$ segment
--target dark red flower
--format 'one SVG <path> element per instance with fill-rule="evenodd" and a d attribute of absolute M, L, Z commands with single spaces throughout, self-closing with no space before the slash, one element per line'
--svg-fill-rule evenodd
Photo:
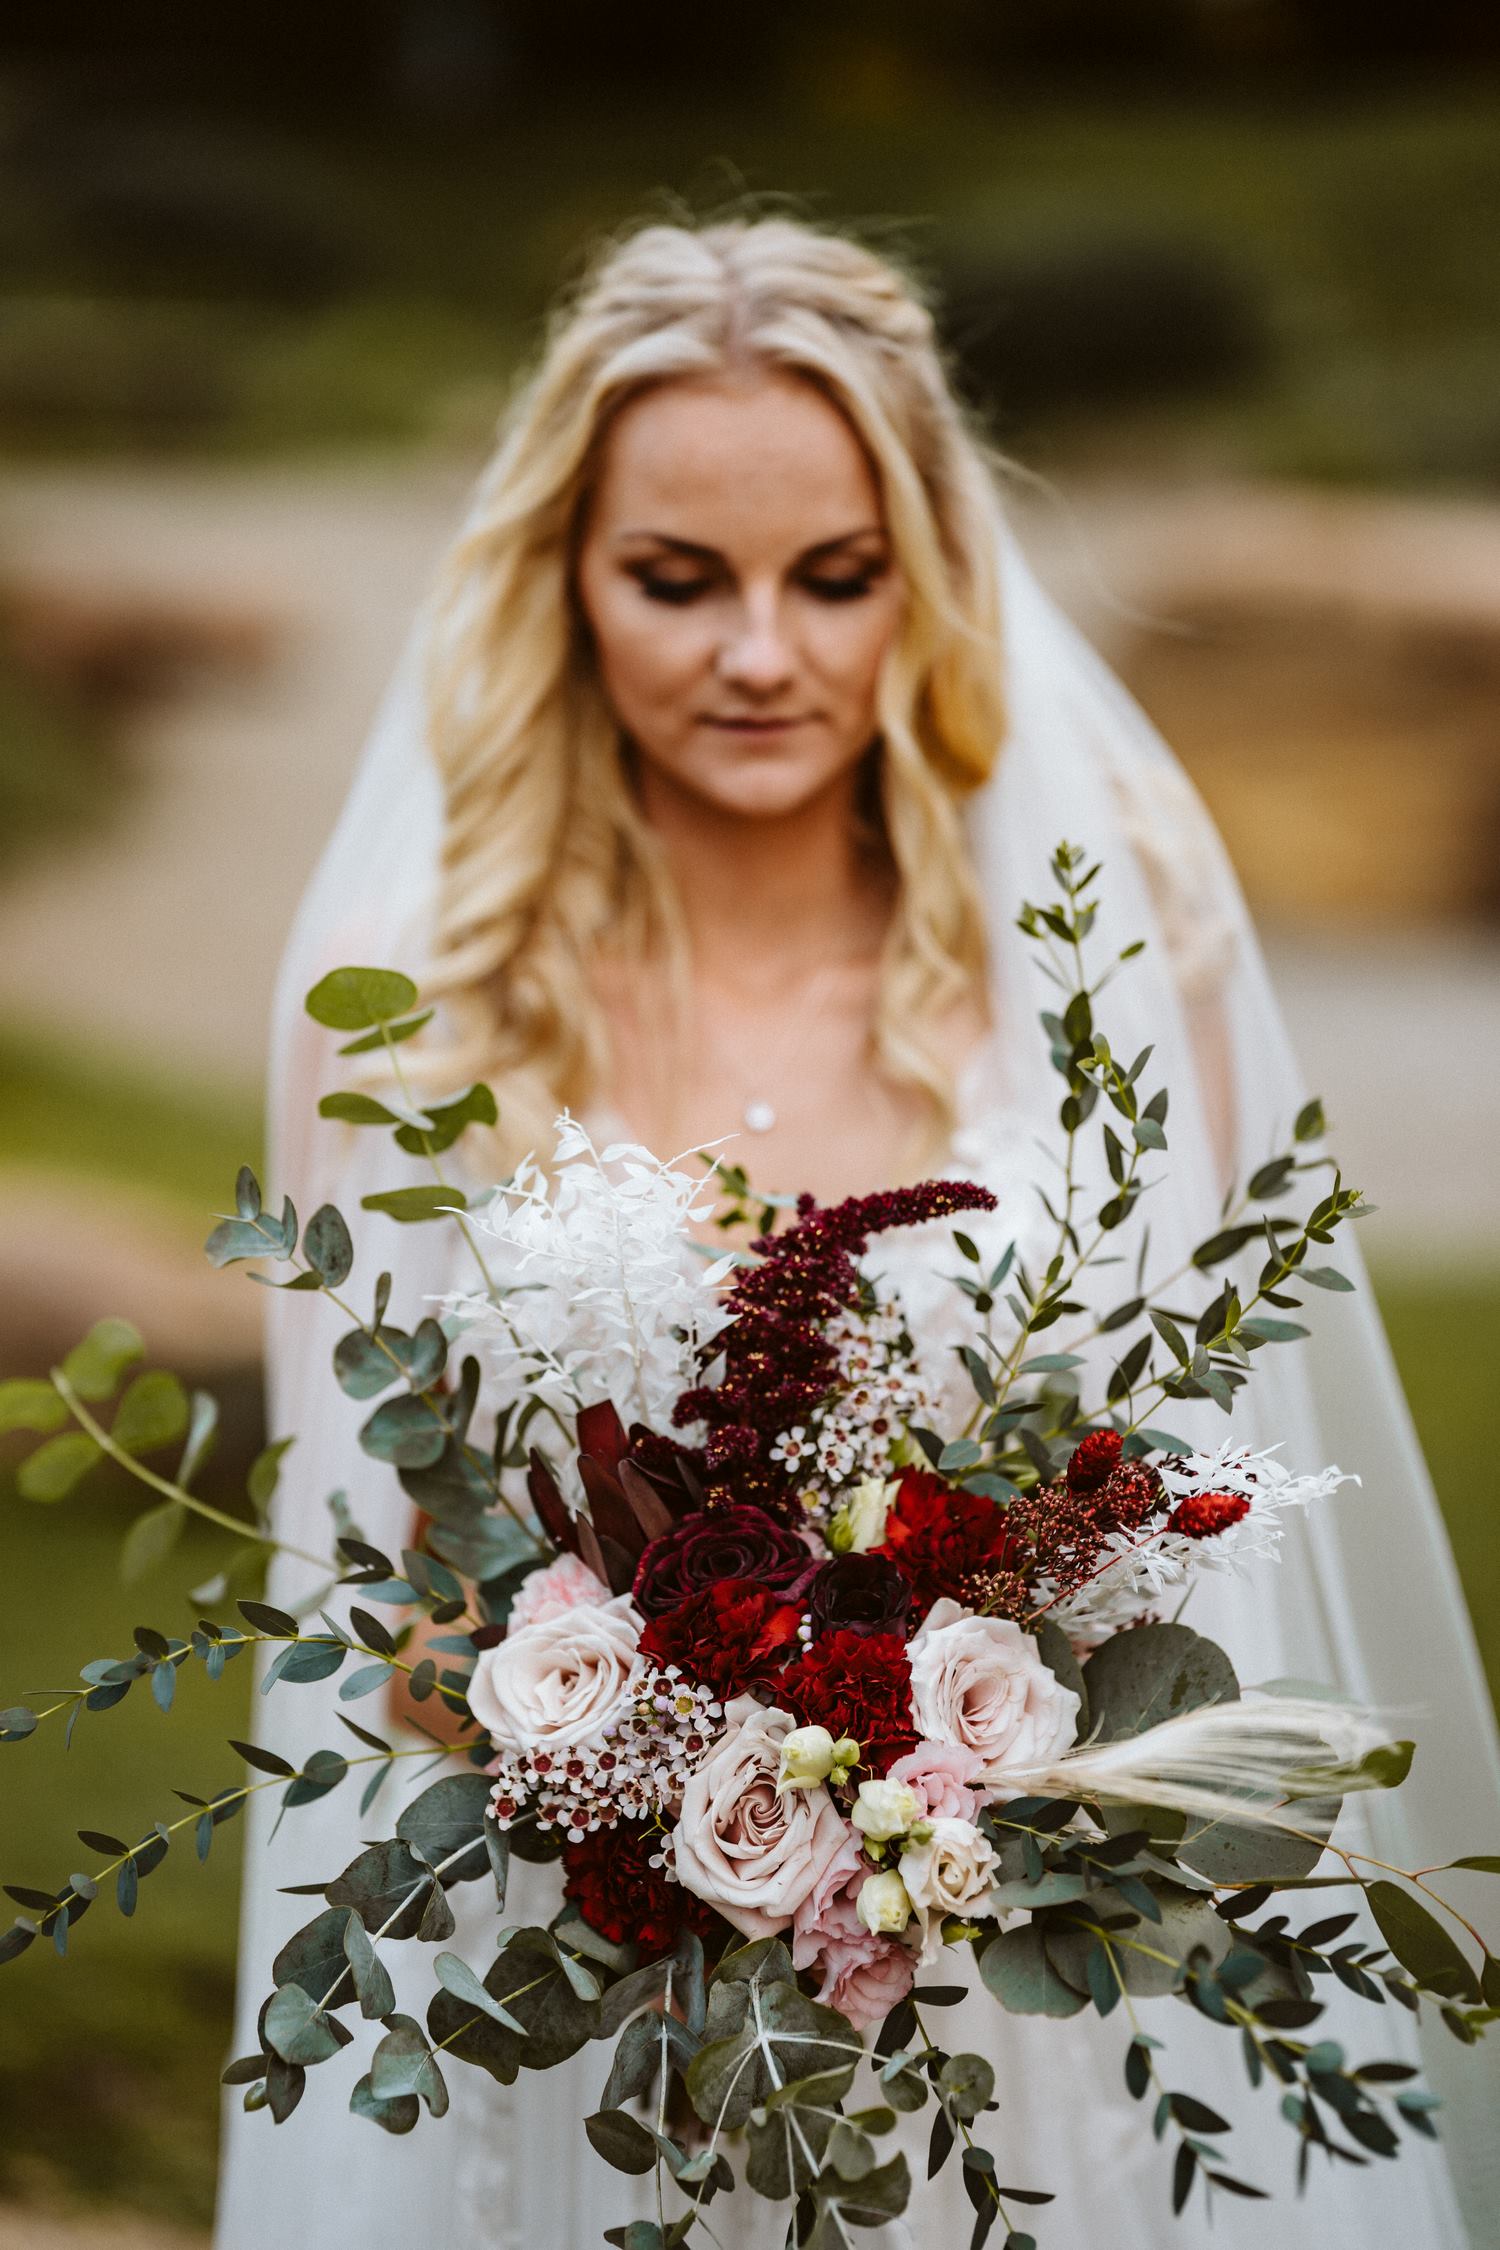
<path fill-rule="evenodd" d="M 846 1628 L 824 1634 L 782 1674 L 777 1686 L 778 1699 L 804 1723 L 823 1725 L 836 1739 L 847 1735 L 861 1743 L 861 1764 L 878 1776 L 898 1757 L 915 1748 L 918 1738 L 912 1719 L 910 1671 L 904 1641 L 894 1634 L 867 1634 Z"/>
<path fill-rule="evenodd" d="M 648 1959 L 670 1949 L 684 1927 L 705 1935 L 713 1923 L 712 1911 L 650 1860 L 663 1845 L 659 1831 L 644 1821 L 620 1821 L 614 1826 L 594 1831 L 563 1847 L 564 1893 L 598 1934 L 615 1944 L 634 1942 Z"/>
<path fill-rule="evenodd" d="M 792 1593 L 810 1577 L 815 1561 L 803 1536 L 746 1502 L 699 1509 L 649 1544 L 641 1555 L 634 1582 L 635 1603 L 648 1618 L 665 1613 L 720 1579 L 750 1580 L 777 1593 Z"/>
<path fill-rule="evenodd" d="M 912 1602 L 912 1584 L 902 1569 L 881 1553 L 836 1555 L 818 1569 L 804 1595 L 815 1635 L 841 1628 L 867 1634 L 902 1634 Z"/>
<path fill-rule="evenodd" d="M 936 1600 L 946 1595 L 961 1599 L 964 1584 L 976 1574 L 1014 1567 L 1023 1557 L 1025 1549 L 1008 1527 L 1006 1512 L 984 1496 L 953 1488 L 933 1472 L 908 1469 L 901 1473 L 899 1493 L 888 1514 L 884 1542 L 875 1552 L 897 1563 L 913 1586 L 912 1620 L 919 1623 Z"/>
<path fill-rule="evenodd" d="M 739 1579 L 723 1579 L 696 1592 L 668 1612 L 647 1622 L 640 1644 L 643 1655 L 661 1668 L 676 1664 L 684 1674 L 723 1699 L 776 1682 L 788 1657 L 797 1653 L 801 1608 L 774 1590 Z"/>
<path fill-rule="evenodd" d="M 1167 1528 L 1193 1539 L 1209 1538 L 1223 1532 L 1250 1513 L 1250 1501 L 1244 1496 L 1226 1491 L 1188 1495 L 1180 1501 L 1168 1520 Z"/>
<path fill-rule="evenodd" d="M 1071 1491 L 1078 1496 L 1096 1491 L 1121 1460 L 1123 1440 L 1119 1431 L 1107 1428 L 1091 1431 L 1082 1438 L 1068 1462 L 1066 1480 Z"/>

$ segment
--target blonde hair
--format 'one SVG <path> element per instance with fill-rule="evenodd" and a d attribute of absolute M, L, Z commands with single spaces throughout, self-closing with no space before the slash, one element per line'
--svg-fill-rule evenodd
<path fill-rule="evenodd" d="M 990 773 L 1004 731 L 995 486 L 949 387 L 926 306 L 894 268 L 851 240 L 775 217 L 705 226 L 648 225 L 605 252 L 555 319 L 541 363 L 509 413 L 470 518 L 439 580 L 429 687 L 431 744 L 445 794 L 445 838 L 429 987 L 444 1003 L 460 1047 L 445 1063 L 496 1085 L 505 1150 L 545 1149 L 557 1107 L 586 1105 L 601 1083 L 608 1052 L 588 965 L 606 945 L 638 954 L 681 946 L 669 876 L 635 800 L 573 596 L 573 554 L 590 485 L 611 418 L 641 390 L 679 378 L 761 365 L 811 380 L 842 410 L 873 461 L 907 603 L 879 688 L 879 804 L 897 887 L 872 1024 L 872 1060 L 889 1082 L 921 1091 L 937 1129 L 951 1120 L 952 1078 L 927 1029 L 983 983 L 983 925 L 960 816 L 961 797 Z"/>

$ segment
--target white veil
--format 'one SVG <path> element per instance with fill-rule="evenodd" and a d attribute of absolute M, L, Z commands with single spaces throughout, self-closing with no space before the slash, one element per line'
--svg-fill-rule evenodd
<path fill-rule="evenodd" d="M 1171 1086 L 1169 1187 L 1149 1204 L 1152 1276 L 1173 1273 L 1216 1223 L 1224 1184 L 1210 1116 L 1215 1084 L 1199 1066 L 1216 1039 L 1226 1056 L 1238 1177 L 1281 1146 L 1310 1087 L 1294 1059 L 1240 893 L 1213 826 L 1165 743 L 1103 662 L 1039 587 L 1008 528 L 1002 528 L 1009 728 L 993 779 L 973 801 L 972 840 L 988 915 L 1004 1101 L 1051 1135 L 1057 1093 L 1035 1017 L 1042 993 L 1014 916 L 1022 898 L 1043 892 L 1050 852 L 1066 836 L 1105 861 L 1100 950 L 1144 935 L 1148 951 L 1111 985 L 1099 1013 L 1118 1052 L 1156 1044 L 1151 1076 Z M 1445 1534 L 1360 1262 L 1345 1233 L 1334 1258 L 1361 1286 L 1354 1297 L 1310 1292 L 1311 1343 L 1262 1353 L 1232 1428 L 1305 1469 L 1334 1460 L 1363 1477 L 1363 1487 L 1294 1527 L 1282 1563 L 1238 1595 L 1195 1606 L 1195 1622 L 1222 1635 L 1244 1678 L 1321 1678 L 1411 1725 L 1421 1744 L 1408 1785 L 1372 1802 L 1371 1848 L 1399 1866 L 1434 1865 L 1466 1849 L 1500 1848 L 1500 1766 L 1490 1706 Z M 282 966 L 273 1033 L 270 1191 L 293 1193 L 304 1212 L 329 1196 L 350 1216 L 361 1255 L 354 1280 L 363 1299 L 380 1264 L 396 1269 L 395 1316 L 449 1280 L 448 1230 L 364 1218 L 359 1196 L 399 1179 L 388 1138 L 316 1122 L 317 1095 L 339 1082 L 332 1041 L 301 1013 L 304 991 L 344 960 L 406 967 L 419 978 L 438 865 L 441 805 L 423 742 L 420 623 L 378 717 L 353 790 L 300 911 Z M 342 1486 L 367 1536 L 400 1546 L 410 1510 L 390 1473 L 361 1456 L 355 1435 L 363 1410 L 336 1395 L 326 1359 L 338 1325 L 296 1295 L 270 1300 L 269 1344 L 272 1433 L 300 1432 L 279 1496 L 281 1535 L 321 1551 L 329 1545 L 326 1494 Z M 278 1898 L 271 1884 L 332 1877 L 381 1819 L 357 1821 L 349 1787 L 290 1817 L 268 1857 L 269 1817 L 251 1819 L 239 2052 L 249 2049 L 275 1946 L 306 1916 L 306 1901 Z M 1439 2031 L 1426 2065 L 1448 2103 L 1446 2139 L 1473 2244 L 1500 2243 L 1500 2152 L 1492 2128 L 1495 2069 Z M 412 2223 L 439 2237 L 430 2206 L 407 2203 L 403 2172 L 416 2152 L 362 2124 L 338 2200 L 363 2220 L 316 2231 L 324 2244 L 384 2243 L 378 2217 L 405 2203 Z M 271 2241 L 281 2143 L 305 2125 L 300 2116 L 275 2136 L 232 2110 L 221 2250 Z M 273 1697 L 270 1739 L 302 1751 L 338 1736 L 331 1693 L 298 1688 Z M 1253 2204 L 1216 2214 L 1216 2243 L 1261 2240 Z M 305 1570 L 281 1560 L 272 1599 L 312 1590 Z M 336 2115 L 303 2136 L 310 2165 L 326 2164 Z M 1392 2008 L 1359 2027 L 1371 2050 L 1390 2048 Z M 1317 2239 L 1330 2245 L 1375 2239 L 1324 2225 Z M 493 2211 L 474 2242 L 510 2242 Z M 1216 1408 L 1196 1428 L 1223 1435 Z"/>

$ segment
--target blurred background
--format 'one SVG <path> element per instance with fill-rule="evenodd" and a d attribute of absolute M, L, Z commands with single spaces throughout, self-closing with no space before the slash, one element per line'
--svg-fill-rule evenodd
<path fill-rule="evenodd" d="M 232 1499 L 258 1440 L 256 1292 L 203 1266 L 197 1246 L 240 1161 L 255 1158 L 269 993 L 282 934 L 351 771 L 376 696 L 551 293 L 601 229 L 772 193 L 895 249 L 937 289 L 966 395 L 1029 477 L 1013 504 L 1032 557 L 1178 748 L 1222 823 L 1262 923 L 1309 1076 L 1378 1212 L 1363 1237 L 1497 1679 L 1500 1545 L 1490 1433 L 1500 1315 L 1500 17 L 1478 0 L 898 0 L 604 7 L 591 0 L 265 0 L 253 11 L 63 0 L 0 34 L 0 1370 L 39 1372 L 103 1309 L 137 1317 L 158 1359 L 210 1380 L 227 1404 L 217 1492 Z M 228 2030 L 235 1830 L 203 1869 L 174 1853 L 128 1929 L 103 1906 L 61 1964 L 40 1946 L 4 1972 L 0 2003 L 0 2250 L 196 2242 L 211 2210 L 218 2071 Z M 148 1706 L 0 1758 L 5 1875 L 49 1887 L 78 1859 L 77 1823 L 123 1828 L 232 1779 L 248 1681 L 188 1681 L 170 1728 Z M 102 1480 L 60 1520 L 17 1499 L 0 1466 L 0 1705 L 128 1642 L 136 1620 L 179 1621 L 211 1546 L 122 1589 L 115 1557 L 134 1499 Z"/>

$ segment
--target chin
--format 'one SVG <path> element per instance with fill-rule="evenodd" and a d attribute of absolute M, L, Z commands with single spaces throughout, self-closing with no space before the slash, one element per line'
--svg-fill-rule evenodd
<path fill-rule="evenodd" d="M 811 806 L 845 779 L 847 764 L 760 751 L 751 756 L 698 763 L 674 776 L 677 784 L 722 814 L 750 821 L 792 818 Z"/>

